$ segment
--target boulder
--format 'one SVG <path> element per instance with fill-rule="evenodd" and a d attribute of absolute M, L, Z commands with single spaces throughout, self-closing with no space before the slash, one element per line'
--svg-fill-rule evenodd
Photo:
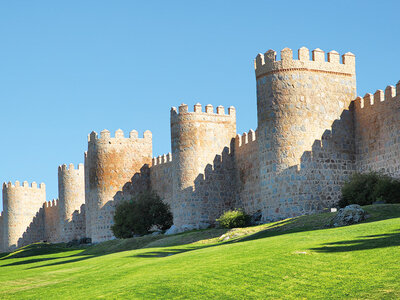
<path fill-rule="evenodd" d="M 331 223 L 334 227 L 344 226 L 358 223 L 366 219 L 367 217 L 367 213 L 362 209 L 360 205 L 354 204 L 353 205 L 349 205 L 344 208 L 340 209 L 332 220 Z"/>
<path fill-rule="evenodd" d="M 173 225 L 167 230 L 166 230 L 164 234 L 167 235 L 171 235 L 176 234 L 181 232 L 177 226 Z"/>

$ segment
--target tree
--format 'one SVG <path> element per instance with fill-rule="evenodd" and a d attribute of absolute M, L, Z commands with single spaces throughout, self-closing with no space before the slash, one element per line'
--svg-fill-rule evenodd
<path fill-rule="evenodd" d="M 117 206 L 114 218 L 114 224 L 111 228 L 114 234 L 118 238 L 129 238 L 136 234 L 141 235 L 148 234 L 152 228 L 156 227 L 161 230 L 165 230 L 172 226 L 173 222 L 173 218 L 168 204 L 164 203 L 158 195 L 152 192 L 144 192 L 129 200 L 121 203 Z"/>

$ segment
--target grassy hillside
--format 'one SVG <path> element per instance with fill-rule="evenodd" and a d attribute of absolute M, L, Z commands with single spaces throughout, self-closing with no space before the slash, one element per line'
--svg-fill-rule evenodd
<path fill-rule="evenodd" d="M 318 298 L 322 299 L 353 298 L 400 298 L 400 205 L 380 205 L 366 207 L 371 216 L 365 223 L 339 228 L 325 228 L 334 214 L 322 214 L 296 218 L 259 226 L 230 230 L 214 229 L 185 233 L 173 236 L 150 236 L 125 240 L 111 241 L 84 249 L 65 248 L 61 245 L 34 244 L 0 258 L 0 299 L 82 299 L 95 298 L 118 299 L 124 298 L 169 299 L 203 299 Z"/>

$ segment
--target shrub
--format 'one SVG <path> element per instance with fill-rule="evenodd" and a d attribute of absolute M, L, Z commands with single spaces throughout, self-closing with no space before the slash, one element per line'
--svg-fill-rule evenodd
<path fill-rule="evenodd" d="M 159 196 L 151 192 L 144 192 L 128 201 L 124 201 L 117 206 L 114 218 L 114 224 L 111 228 L 114 234 L 118 238 L 131 238 L 134 234 L 139 235 L 148 234 L 152 228 L 156 227 L 161 230 L 165 230 L 172 226 L 173 222 L 173 218 L 168 204 L 164 203 Z"/>
<path fill-rule="evenodd" d="M 375 172 L 370 172 L 364 174 L 356 173 L 351 176 L 348 182 L 345 183 L 342 188 L 342 196 L 339 202 L 339 207 L 344 207 L 350 204 L 368 205 L 373 203 L 376 201 L 382 201 L 388 203 L 400 203 L 400 180 L 390 177 L 390 176 Z"/>
<path fill-rule="evenodd" d="M 248 225 L 250 220 L 250 216 L 246 214 L 241 210 L 237 210 L 231 210 L 224 213 L 216 220 L 222 228 L 229 228 L 244 227 Z"/>

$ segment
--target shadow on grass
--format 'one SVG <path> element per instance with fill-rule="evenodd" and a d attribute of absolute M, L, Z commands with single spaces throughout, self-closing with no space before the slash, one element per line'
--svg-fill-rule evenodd
<path fill-rule="evenodd" d="M 18 261 L 12 263 L 1 265 L 0 267 L 4 267 L 13 266 L 29 264 L 40 262 L 41 262 L 63 258 L 61 257 L 57 257 L 53 258 L 45 258 L 33 259 Z"/>
<path fill-rule="evenodd" d="M 0 258 L 0 260 L 14 259 L 18 258 L 22 258 L 39 255 L 44 255 L 53 254 L 71 251 L 76 249 L 72 248 L 68 248 L 62 247 L 58 245 L 49 243 L 35 243 L 20 248 L 15 251 L 16 252 L 6 253 L 1 253 Z"/>
<path fill-rule="evenodd" d="M 157 258 L 166 257 L 182 253 L 206 248 L 282 235 L 287 234 L 330 228 L 328 225 L 334 214 L 318 214 L 316 215 L 302 216 L 295 218 L 283 220 L 266 226 L 265 230 L 252 234 L 250 233 L 242 237 L 235 237 L 235 231 L 226 234 L 233 234 L 230 240 L 217 243 L 205 244 L 200 244 L 189 246 L 189 244 L 197 242 L 201 240 L 219 237 L 226 230 L 215 229 L 192 232 L 187 232 L 171 236 L 160 236 L 159 240 L 154 240 L 154 237 L 146 237 L 136 238 L 131 241 L 121 240 L 119 242 L 128 244 L 106 245 L 108 244 L 100 245 L 99 251 L 94 251 L 96 246 L 91 247 L 79 253 L 69 256 L 45 259 L 33 259 L 10 264 L 8 265 L 18 265 L 29 264 L 48 260 L 65 258 L 61 261 L 29 267 L 33 269 L 77 262 L 117 252 L 139 249 L 149 248 L 149 252 L 144 252 L 129 257 L 150 258 Z M 346 241 L 341 241 L 323 245 L 321 247 L 310 249 L 315 251 L 323 253 L 353 251 L 396 246 L 400 246 L 400 232 L 386 234 L 363 236 L 358 239 Z M 364 223 L 400 217 L 400 205 L 394 206 L 390 206 L 383 207 L 367 207 L 366 210 L 372 215 Z M 29 255 L 39 255 L 76 250 L 76 249 L 57 247 L 46 249 L 46 246 L 38 245 L 31 245 L 25 248 L 26 253 L 16 253 L 7 258 L 25 257 Z M 165 248 L 160 251 L 154 251 L 154 248 Z"/>
<path fill-rule="evenodd" d="M 354 240 L 348 240 L 329 243 L 325 243 L 320 247 L 309 249 L 321 253 L 327 253 L 344 252 L 364 250 L 400 246 L 400 232 L 395 232 L 393 233 L 374 235 L 364 236 Z"/>
<path fill-rule="evenodd" d="M 165 257 L 190 251 L 198 249 L 199 248 L 186 248 L 184 249 L 167 249 L 164 251 L 152 251 L 140 254 L 134 255 L 133 256 L 133 257 L 148 258 Z"/>
<path fill-rule="evenodd" d="M 48 264 L 38 266 L 34 266 L 27 269 L 35 269 L 45 267 L 55 266 L 60 265 L 77 262 L 93 258 L 94 257 L 98 257 L 96 256 L 80 256 L 75 255 L 68 257 L 63 257 L 66 258 L 72 258 L 74 259 L 66 260 L 65 260 Z M 102 255 L 100 255 L 97 256 L 101 256 Z M 75 257 L 77 258 L 74 258 Z"/>
<path fill-rule="evenodd" d="M 150 258 L 165 257 L 183 253 L 186 252 L 202 249 L 219 246 L 224 244 L 224 245 L 236 242 L 238 241 L 229 241 L 231 242 L 227 242 L 218 244 L 209 244 L 201 245 L 190 247 L 180 248 L 166 249 L 162 251 L 150 251 L 145 253 L 141 253 L 136 255 L 131 256 L 131 257 Z"/>

